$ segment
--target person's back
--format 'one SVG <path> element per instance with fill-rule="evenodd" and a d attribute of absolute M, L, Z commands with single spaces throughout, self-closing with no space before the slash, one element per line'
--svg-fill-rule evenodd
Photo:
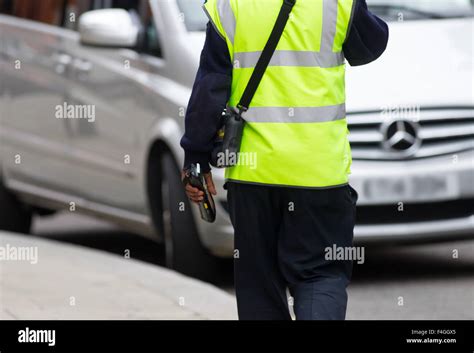
<path fill-rule="evenodd" d="M 206 173 L 208 189 L 215 194 L 209 164 L 216 134 L 220 127 L 220 114 L 226 105 L 241 111 L 245 122 L 237 165 L 226 169 L 229 214 L 235 231 L 235 286 L 240 319 L 290 319 L 286 294 L 287 287 L 294 298 L 294 309 L 297 319 L 345 319 L 348 286 L 352 272 L 352 260 L 328 256 L 335 249 L 344 251 L 352 246 L 357 193 L 348 183 L 351 161 L 345 110 L 345 59 L 352 65 L 364 65 L 378 58 L 384 52 L 388 39 L 388 26 L 370 12 L 364 0 L 208 0 L 204 6 L 212 24 L 208 26 L 207 37 L 186 118 L 186 131 L 181 143 L 185 151 L 184 177 L 190 164 L 200 163 Z M 237 107 L 257 64 L 279 15 L 295 2 L 281 38 L 248 109 Z M 186 184 L 187 196 L 196 203 L 202 200 L 202 191 Z"/>
<path fill-rule="evenodd" d="M 302 187 L 325 187 L 346 184 L 351 160 L 345 117 L 345 94 L 344 85 L 345 67 L 342 49 L 350 23 L 354 0 L 335 1 L 309 0 L 297 0 L 282 37 L 250 106 L 250 110 L 242 115 L 246 124 L 240 151 L 242 155 L 254 154 L 259 168 L 243 163 L 227 170 L 226 179 L 273 185 L 288 185 Z M 274 25 L 281 7 L 282 0 L 209 0 L 204 6 L 217 31 L 226 40 L 233 64 L 232 93 L 229 103 L 230 107 L 236 107 L 242 95 Z"/>

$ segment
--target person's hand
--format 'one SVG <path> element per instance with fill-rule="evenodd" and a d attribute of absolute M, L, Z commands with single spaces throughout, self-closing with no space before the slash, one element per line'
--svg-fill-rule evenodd
<path fill-rule="evenodd" d="M 185 190 L 188 197 L 192 202 L 198 203 L 204 200 L 204 192 L 194 187 L 188 183 L 185 186 Z M 216 189 L 213 181 L 212 174 L 211 172 L 204 174 L 206 184 L 209 191 L 212 195 L 217 195 Z M 186 175 L 184 171 L 182 171 L 181 176 L 181 177 L 183 181 Z"/>

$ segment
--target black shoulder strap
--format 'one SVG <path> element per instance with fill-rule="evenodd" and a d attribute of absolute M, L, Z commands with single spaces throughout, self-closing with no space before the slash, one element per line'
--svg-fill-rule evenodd
<path fill-rule="evenodd" d="M 241 113 L 247 111 L 259 85 L 271 60 L 286 26 L 291 12 L 297 0 L 284 0 L 278 17 L 274 27 L 263 51 L 255 68 L 247 86 L 237 107 Z"/>

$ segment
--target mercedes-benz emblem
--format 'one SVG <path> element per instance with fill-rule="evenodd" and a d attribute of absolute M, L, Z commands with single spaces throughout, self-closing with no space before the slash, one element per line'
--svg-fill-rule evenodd
<path fill-rule="evenodd" d="M 411 155 L 415 153 L 421 145 L 421 140 L 419 137 L 419 126 L 417 123 L 407 120 L 395 120 L 382 125 L 383 143 L 386 150 L 400 153 L 404 155 Z"/>

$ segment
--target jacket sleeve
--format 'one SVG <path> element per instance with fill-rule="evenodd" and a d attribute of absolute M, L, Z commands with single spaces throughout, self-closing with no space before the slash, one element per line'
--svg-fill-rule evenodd
<path fill-rule="evenodd" d="M 387 46 L 389 35 L 389 29 L 387 24 L 381 19 L 370 12 L 367 5 L 366 0 L 355 0 L 356 2 L 352 22 L 347 39 L 343 47 L 344 54 L 346 58 L 351 66 L 358 66 L 367 64 L 376 60 L 383 54 Z"/>
<path fill-rule="evenodd" d="M 209 163 L 215 137 L 219 128 L 219 121 L 222 113 L 230 97 L 232 78 L 232 64 L 227 44 L 209 22 L 207 26 L 206 41 L 201 55 L 200 66 L 195 81 L 185 117 L 185 133 L 181 140 L 181 145 L 185 152 L 185 159 L 184 168 L 194 163 L 200 163 L 202 172 L 207 172 L 211 169 Z"/>

